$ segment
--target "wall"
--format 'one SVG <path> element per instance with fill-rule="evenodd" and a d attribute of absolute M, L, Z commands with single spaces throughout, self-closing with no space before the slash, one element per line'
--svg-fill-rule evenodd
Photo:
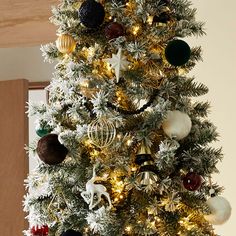
<path fill-rule="evenodd" d="M 217 127 L 220 134 L 219 142 L 215 144 L 216 147 L 223 146 L 224 159 L 222 163 L 218 164 L 219 169 L 221 173 L 213 177 L 217 182 L 225 187 L 224 195 L 231 203 L 233 210 L 231 219 L 226 224 L 216 227 L 218 233 L 223 236 L 231 236 L 235 234 L 235 227 L 236 215 L 235 211 L 236 207 L 236 185 L 234 181 L 235 166 L 236 164 L 234 149 L 235 142 L 234 137 L 236 130 L 234 123 L 236 120 L 236 114 L 235 105 L 236 95 L 235 91 L 236 85 L 236 80 L 235 59 L 236 47 L 235 14 L 236 2 L 232 0 L 225 1 L 219 0 L 209 0 L 205 1 L 195 0 L 194 5 L 198 10 L 197 18 L 206 23 L 207 36 L 201 37 L 203 38 L 192 39 L 188 41 L 191 45 L 201 45 L 204 53 L 203 55 L 204 61 L 203 63 L 199 63 L 192 73 L 195 75 L 197 80 L 202 82 L 208 86 L 210 90 L 208 94 L 203 99 L 211 102 L 211 113 L 209 118 Z"/>

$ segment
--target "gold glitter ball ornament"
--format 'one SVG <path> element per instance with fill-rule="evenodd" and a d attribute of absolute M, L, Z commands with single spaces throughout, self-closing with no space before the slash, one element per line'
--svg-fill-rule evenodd
<path fill-rule="evenodd" d="M 69 54 L 73 52 L 75 50 L 76 46 L 76 42 L 73 37 L 67 34 L 62 34 L 64 35 L 60 35 L 56 41 L 56 45 L 59 51 L 64 54 Z"/>

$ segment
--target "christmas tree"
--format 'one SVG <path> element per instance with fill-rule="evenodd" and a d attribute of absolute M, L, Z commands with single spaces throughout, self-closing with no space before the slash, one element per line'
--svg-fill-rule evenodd
<path fill-rule="evenodd" d="M 41 47 L 46 62 L 56 62 L 55 72 L 48 88 L 49 94 L 48 104 L 29 103 L 29 115 L 37 115 L 36 131 L 39 138 L 29 146 L 29 151 L 38 153 L 38 165 L 25 181 L 28 192 L 24 200 L 24 205 L 30 225 L 24 235 L 49 235 L 56 236 L 91 235 L 118 236 L 122 235 L 193 236 L 215 236 L 212 224 L 222 224 L 230 218 L 231 208 L 227 200 L 221 196 L 222 187 L 213 182 L 211 176 L 218 171 L 215 164 L 222 159 L 222 151 L 209 145 L 219 137 L 215 127 L 207 118 L 210 106 L 208 102 L 197 102 L 195 98 L 208 93 L 208 88 L 188 75 L 190 71 L 201 58 L 201 48 L 188 46 L 187 37 L 204 35 L 204 24 L 195 20 L 196 11 L 188 0 L 66 0 L 62 0 L 59 6 L 52 8 L 53 15 L 50 20 L 58 27 L 58 38 L 56 42 Z"/>

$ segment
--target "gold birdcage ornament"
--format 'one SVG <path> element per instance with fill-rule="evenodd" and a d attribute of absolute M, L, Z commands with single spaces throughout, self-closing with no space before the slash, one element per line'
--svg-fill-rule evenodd
<path fill-rule="evenodd" d="M 112 144 L 116 136 L 116 129 L 115 125 L 111 120 L 106 118 L 107 117 L 100 117 L 93 121 L 89 124 L 87 133 L 90 140 L 94 145 L 100 148 L 104 148 L 107 147 Z"/>

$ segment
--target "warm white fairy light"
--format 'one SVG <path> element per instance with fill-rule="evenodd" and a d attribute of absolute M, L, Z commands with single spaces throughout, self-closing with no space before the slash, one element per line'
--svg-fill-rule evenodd
<path fill-rule="evenodd" d="M 133 35 L 135 35 L 135 37 L 138 33 L 140 29 L 140 26 L 136 25 L 138 26 L 134 26 L 133 28 L 133 32 L 132 30 Z"/>
<path fill-rule="evenodd" d="M 148 16 L 147 22 L 150 26 L 151 24 L 152 26 L 153 20 L 154 17 L 152 16 Z"/>
<path fill-rule="evenodd" d="M 131 226 L 127 226 L 125 229 L 125 231 L 129 233 L 130 232 L 132 231 L 132 227 Z"/>

